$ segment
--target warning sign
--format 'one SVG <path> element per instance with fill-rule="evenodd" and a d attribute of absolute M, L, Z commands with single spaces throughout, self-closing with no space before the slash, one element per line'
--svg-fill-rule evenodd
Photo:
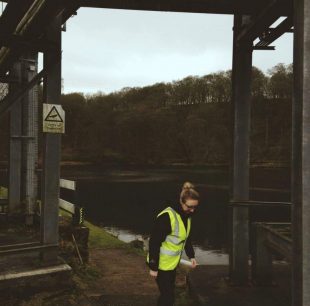
<path fill-rule="evenodd" d="M 61 106 L 62 105 L 47 104 L 43 104 L 43 132 L 50 133 L 64 133 L 65 131 L 65 113 Z"/>

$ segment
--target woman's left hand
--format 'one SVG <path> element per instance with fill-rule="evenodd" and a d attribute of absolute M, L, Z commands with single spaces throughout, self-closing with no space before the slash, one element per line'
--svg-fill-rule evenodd
<path fill-rule="evenodd" d="M 192 264 L 192 268 L 196 268 L 197 264 L 197 262 L 195 258 L 191 258 L 190 260 Z"/>

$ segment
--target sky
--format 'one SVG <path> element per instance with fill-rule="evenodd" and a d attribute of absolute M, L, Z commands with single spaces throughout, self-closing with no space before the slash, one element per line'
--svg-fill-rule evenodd
<path fill-rule="evenodd" d="M 63 33 L 63 68 L 62 72 L 64 93 L 79 92 L 90 94 L 98 92 L 109 93 L 120 90 L 125 87 L 140 87 L 161 82 L 170 82 L 178 80 L 190 75 L 200 76 L 219 71 L 231 69 L 232 57 L 232 36 L 233 16 L 223 15 L 153 12 L 86 8 L 78 9 L 78 14 L 67 21 L 67 31 Z M 253 65 L 266 72 L 278 63 L 288 64 L 292 62 L 292 34 L 288 33 L 283 36 L 274 43 L 277 51 L 254 51 L 253 56 Z"/>

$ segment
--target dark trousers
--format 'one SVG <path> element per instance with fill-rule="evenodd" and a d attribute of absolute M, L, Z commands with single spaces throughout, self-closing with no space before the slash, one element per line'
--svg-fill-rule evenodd
<path fill-rule="evenodd" d="M 173 306 L 175 297 L 175 288 L 176 270 L 166 271 L 158 270 L 158 274 L 156 280 L 160 293 L 160 294 L 157 305 L 160 306 Z"/>

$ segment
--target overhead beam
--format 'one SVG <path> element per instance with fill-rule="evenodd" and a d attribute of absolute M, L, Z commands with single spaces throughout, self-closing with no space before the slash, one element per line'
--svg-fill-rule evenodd
<path fill-rule="evenodd" d="M 56 46 L 50 42 L 47 41 L 43 39 L 28 39 L 20 35 L 13 34 L 11 35 L 7 35 L 9 34 L 1 35 L 0 33 L 0 46 L 4 47 L 22 49 L 26 51 L 30 51 L 34 50 L 38 52 L 42 52 L 56 49 Z"/>
<path fill-rule="evenodd" d="M 83 7 L 111 8 L 112 9 L 140 10 L 155 11 L 185 12 L 194 13 L 230 14 L 254 14 L 268 4 L 270 0 L 249 1 L 241 0 L 168 0 L 80 0 L 80 6 Z M 282 5 L 276 9 L 278 9 L 279 13 L 285 15 L 289 13 L 286 5 Z M 282 0 L 283 3 L 287 3 L 287 0 Z"/>
<path fill-rule="evenodd" d="M 22 34 L 25 40 L 18 42 L 23 45 L 23 49 L 18 46 L 13 46 L 10 48 L 2 48 L 0 52 L 0 75 L 6 74 L 6 73 L 10 68 L 13 62 L 27 50 L 29 50 L 28 43 L 34 46 L 31 51 L 52 51 L 48 49 L 53 44 L 41 45 L 41 40 L 46 30 L 57 15 L 61 14 L 63 24 L 79 7 L 78 0 L 45 0 L 44 4 L 42 8 L 29 17 L 22 29 Z M 34 0 L 10 0 L 3 13 L 0 18 L 0 36 L 11 35 L 14 33 L 17 26 L 28 12 L 30 7 Z"/>
<path fill-rule="evenodd" d="M 240 33 L 237 38 L 238 43 L 246 42 L 249 41 L 253 41 L 257 38 L 271 26 L 281 15 L 279 9 L 281 5 L 282 1 L 280 0 L 272 0 L 261 12 L 256 18 L 253 18 L 251 23 L 242 29 Z"/>
<path fill-rule="evenodd" d="M 32 45 L 36 51 L 45 51 L 46 45 L 36 45 L 37 40 L 42 37 L 46 28 L 51 21 L 57 14 L 61 13 L 63 17 L 62 22 L 64 22 L 82 6 L 87 7 L 96 7 L 135 10 L 167 11 L 176 12 L 205 13 L 256 15 L 256 11 L 261 11 L 265 7 L 269 7 L 273 0 L 172 0 L 45 0 L 44 5 L 29 21 L 23 31 L 23 35 L 29 39 L 28 43 Z M 6 6 L 4 11 L 0 18 L 0 36 L 7 34 L 12 35 L 15 31 L 16 27 L 27 13 L 35 0 L 10 0 Z M 0 75 L 6 73 L 10 68 L 13 62 L 22 54 L 19 50 L 27 50 L 27 41 L 19 42 L 23 47 L 17 46 L 13 46 L 7 50 L 2 50 L 3 55 L 0 61 Z M 278 15 L 285 16 L 291 13 L 290 0 L 278 0 L 278 4 L 274 9 Z"/>
<path fill-rule="evenodd" d="M 24 1 L 16 0 L 10 0 L 6 6 L 1 16 L 0 21 L 0 29 L 1 33 L 13 33 L 15 30 L 18 24 L 30 7 L 34 0 L 22 0 Z"/>

